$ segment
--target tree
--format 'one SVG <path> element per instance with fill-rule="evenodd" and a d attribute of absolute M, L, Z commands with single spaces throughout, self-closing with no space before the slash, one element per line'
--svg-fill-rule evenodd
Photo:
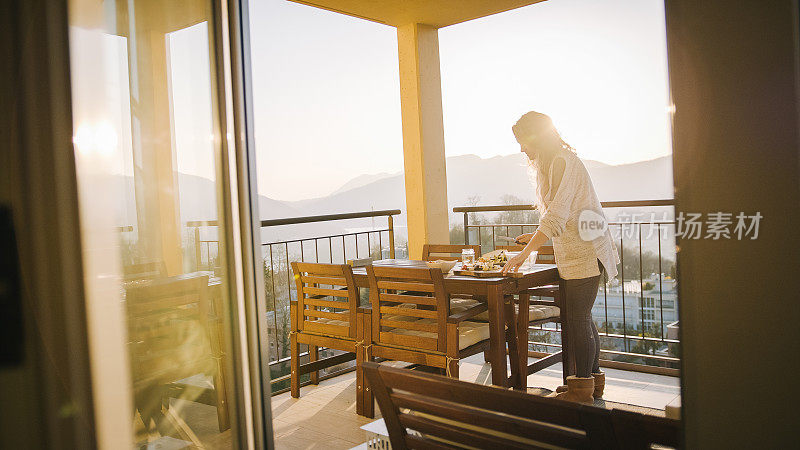
<path fill-rule="evenodd" d="M 621 262 L 618 266 L 618 272 L 621 279 L 624 273 L 624 281 L 636 280 L 640 279 L 640 255 L 638 246 L 623 246 L 621 256 Z M 674 269 L 675 262 L 662 256 L 659 271 L 659 259 L 657 253 L 650 251 L 644 251 L 641 256 L 641 274 L 659 273 L 663 272 L 672 273 Z"/>

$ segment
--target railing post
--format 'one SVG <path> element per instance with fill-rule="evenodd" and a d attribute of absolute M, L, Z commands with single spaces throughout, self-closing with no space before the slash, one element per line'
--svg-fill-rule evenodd
<path fill-rule="evenodd" d="M 201 260 L 200 237 L 199 226 L 194 227 L 195 251 L 196 270 L 201 270 Z"/>
<path fill-rule="evenodd" d="M 464 229 L 464 243 L 465 245 L 469 245 L 468 227 L 469 225 L 468 213 L 464 211 L 463 215 Z"/>
<path fill-rule="evenodd" d="M 388 214 L 388 223 L 389 245 L 390 246 L 389 253 L 390 259 L 395 259 L 395 242 L 394 237 L 393 216 Z"/>

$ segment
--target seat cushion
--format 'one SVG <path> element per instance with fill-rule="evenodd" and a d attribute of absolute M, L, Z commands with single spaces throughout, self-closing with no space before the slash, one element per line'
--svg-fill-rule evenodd
<path fill-rule="evenodd" d="M 450 313 L 453 314 L 459 313 L 471 308 L 480 304 L 480 302 L 476 300 L 469 298 L 451 298 L 450 307 Z M 477 315 L 470 318 L 470 320 L 482 322 L 488 322 L 489 320 L 488 311 L 483 311 Z"/>
<path fill-rule="evenodd" d="M 560 310 L 557 306 L 539 305 L 529 305 L 529 320 L 534 321 L 558 317 L 560 316 Z M 479 304 L 477 300 L 472 299 L 454 298 L 450 302 L 451 308 L 451 314 L 459 313 Z M 487 310 L 469 319 L 474 321 L 487 322 L 489 321 L 489 315 Z"/>
<path fill-rule="evenodd" d="M 536 305 L 530 305 L 528 308 L 528 321 L 548 319 L 554 317 L 558 317 L 562 314 L 558 306 Z M 465 298 L 455 298 L 450 300 L 450 314 L 454 314 L 466 311 L 468 309 L 481 303 L 476 300 Z M 475 316 L 470 318 L 470 320 L 481 322 L 489 322 L 489 311 L 485 311 Z"/>
<path fill-rule="evenodd" d="M 415 321 L 420 318 L 413 316 L 407 316 L 400 314 L 394 314 L 392 315 L 384 315 L 383 319 L 387 320 L 396 321 L 406 321 L 404 322 Z M 395 306 L 396 308 L 407 309 L 416 309 L 417 305 L 412 303 L 403 303 Z"/>
<path fill-rule="evenodd" d="M 543 319 L 559 317 L 560 315 L 560 308 L 556 306 L 538 305 L 529 305 L 529 321 L 543 320 Z"/>
<path fill-rule="evenodd" d="M 464 321 L 458 324 L 459 336 L 459 351 L 484 340 L 489 339 L 489 328 L 488 323 L 484 323 Z M 431 332 L 394 328 L 392 332 L 398 334 L 416 336 L 436 339 L 438 334 Z M 437 322 L 433 319 L 419 319 L 418 322 L 435 324 Z"/>

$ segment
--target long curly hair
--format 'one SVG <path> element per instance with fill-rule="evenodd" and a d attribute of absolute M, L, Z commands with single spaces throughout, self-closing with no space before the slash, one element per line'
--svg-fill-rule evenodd
<path fill-rule="evenodd" d="M 552 120 L 548 115 L 534 111 L 526 113 L 512 126 L 512 130 L 518 142 L 527 148 L 526 153 L 529 157 L 529 161 L 535 174 L 537 207 L 544 212 L 544 197 L 549 190 L 550 169 L 554 158 L 565 153 L 576 155 L 576 150 L 564 140 L 553 124 Z M 534 153 L 533 158 L 528 152 Z"/>

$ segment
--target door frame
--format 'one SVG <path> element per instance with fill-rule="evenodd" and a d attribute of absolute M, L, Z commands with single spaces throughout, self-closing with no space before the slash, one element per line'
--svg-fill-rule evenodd
<path fill-rule="evenodd" d="M 90 364 L 82 265 L 75 263 L 82 258 L 73 143 L 67 12 L 66 1 L 29 0 L 3 3 L 0 7 L 0 37 L 3 42 L 0 52 L 4 67 L 0 72 L 0 92 L 4 106 L 0 116 L 0 203 L 10 207 L 16 232 L 20 271 L 23 335 L 17 344 L 25 349 L 21 364 L 0 366 L 0 397 L 5 399 L 0 418 L 0 441 L 2 448 L 94 448 L 98 446 Z"/>
<path fill-rule="evenodd" d="M 0 205 L 12 207 L 20 260 L 24 330 L 25 359 L 20 365 L 0 367 L 0 395 L 14 400 L 2 408 L 10 413 L 0 413 L 0 428 L 14 433 L 0 433 L 0 447 L 89 448 L 103 447 L 97 420 L 104 417 L 93 397 L 92 363 L 88 329 L 83 264 L 75 264 L 83 259 L 76 169 L 73 141 L 68 10 L 68 0 L 28 0 L 1 4 L 0 57 L 6 63 L 0 73 L 0 94 L 10 107 L 0 113 L 0 144 L 10 150 L 0 155 Z M 229 247 L 227 261 L 232 339 L 231 351 L 236 412 L 233 429 L 242 448 L 273 448 L 266 330 L 258 317 L 256 305 L 264 305 L 263 274 L 256 268 L 259 260 L 259 221 L 252 127 L 252 107 L 244 85 L 249 82 L 249 49 L 247 44 L 247 3 L 233 0 L 209 0 L 213 6 L 214 64 L 217 76 L 222 136 L 221 162 L 222 210 Z M 130 415 L 126 409 L 112 415 Z"/>

